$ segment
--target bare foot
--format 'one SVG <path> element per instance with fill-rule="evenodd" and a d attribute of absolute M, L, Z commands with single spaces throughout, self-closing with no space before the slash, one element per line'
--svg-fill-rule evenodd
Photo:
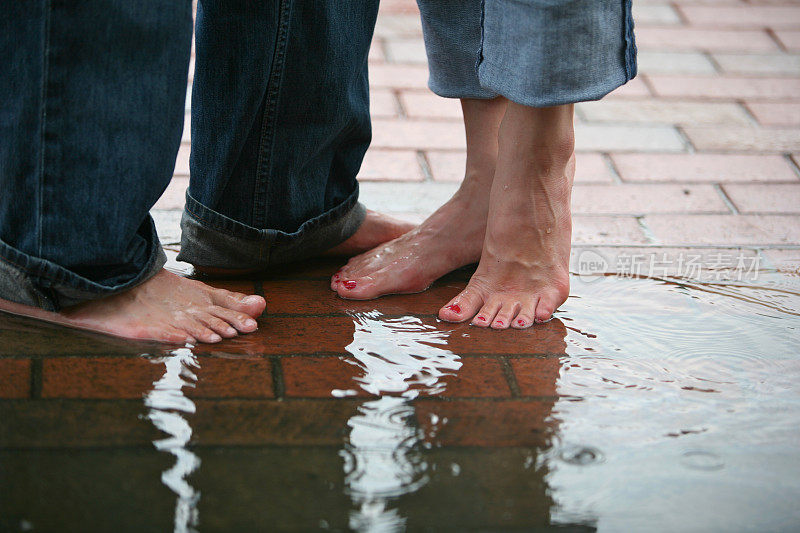
<path fill-rule="evenodd" d="M 478 261 L 484 239 L 489 202 L 489 194 L 497 156 L 497 131 L 506 106 L 505 99 L 489 100 L 462 100 L 467 141 L 467 158 L 465 179 L 457 193 L 417 228 L 396 239 L 352 259 L 331 278 L 331 288 L 341 297 L 349 299 L 369 299 L 388 294 L 421 292 L 426 289 L 438 278 L 456 269 Z"/>
<path fill-rule="evenodd" d="M 88 330 L 126 338 L 174 343 L 218 342 L 223 338 L 233 337 L 240 333 L 248 333 L 257 330 L 256 318 L 265 310 L 266 302 L 262 297 L 255 295 L 245 295 L 211 287 L 200 282 L 180 277 L 162 269 L 158 274 L 144 283 L 128 291 L 78 305 L 56 312 L 45 311 L 37 308 L 0 299 L 0 310 L 69 327 Z"/>
<path fill-rule="evenodd" d="M 331 278 L 331 289 L 345 299 L 372 299 L 383 295 L 421 292 L 426 289 L 437 279 L 455 269 L 475 262 L 479 259 L 484 238 L 486 217 L 488 210 L 488 194 L 462 187 L 456 195 L 418 227 L 407 233 L 368 252 L 353 258 Z"/>
<path fill-rule="evenodd" d="M 371 210 L 367 210 L 366 217 L 354 235 L 338 245 L 326 251 L 323 255 L 351 256 L 370 250 L 381 244 L 399 237 L 415 228 L 415 224 L 397 219 Z"/>
<path fill-rule="evenodd" d="M 367 209 L 366 217 L 356 232 L 348 239 L 323 253 L 324 256 L 352 256 L 373 248 L 378 245 L 396 238 L 413 229 L 416 225 Z M 199 266 L 195 266 L 195 272 L 201 275 L 212 276 L 241 276 L 260 272 L 264 269 L 231 269 Z"/>
<path fill-rule="evenodd" d="M 473 325 L 498 329 L 530 327 L 534 323 L 549 320 L 556 309 L 567 299 L 569 292 L 569 260 L 571 237 L 570 197 L 575 168 L 572 129 L 572 105 L 537 109 L 510 103 L 500 131 L 500 152 L 492 188 L 486 237 L 479 265 L 466 288 L 439 311 L 440 319 L 452 322 L 472 321 Z"/>

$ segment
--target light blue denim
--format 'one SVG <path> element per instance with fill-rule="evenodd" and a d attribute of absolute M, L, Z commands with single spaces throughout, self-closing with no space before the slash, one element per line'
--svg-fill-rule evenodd
<path fill-rule="evenodd" d="M 430 72 L 429 88 L 442 97 L 487 99 L 502 96 L 520 104 L 536 107 L 545 107 L 599 99 L 636 76 L 636 51 L 630 0 L 418 0 Z"/>

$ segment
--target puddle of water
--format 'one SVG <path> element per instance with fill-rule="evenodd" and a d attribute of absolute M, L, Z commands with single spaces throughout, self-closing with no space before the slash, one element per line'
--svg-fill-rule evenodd
<path fill-rule="evenodd" d="M 188 398 L 187 391 L 205 379 L 202 360 L 185 348 L 147 358 L 160 368 L 160 377 L 141 392 L 145 402 L 108 400 L 69 404 L 73 410 L 88 405 L 121 413 L 114 435 L 139 432 L 140 423 L 159 433 L 142 447 L 77 450 L 69 427 L 65 449 L 37 442 L 37 432 L 61 425 L 36 410 L 34 431 L 15 418 L 18 435 L 1 434 L 0 487 L 11 478 L 15 491 L 0 491 L 0 529 L 47 528 L 48 524 L 85 524 L 88 518 L 108 525 L 127 510 L 126 520 L 168 519 L 175 531 L 252 529 L 257 525 L 280 524 L 291 530 L 385 531 L 459 529 L 682 530 L 790 531 L 800 522 L 800 359 L 800 278 L 765 271 L 756 282 L 698 283 L 683 280 L 584 276 L 573 280 L 572 295 L 551 324 L 526 332 L 479 332 L 472 328 L 432 322 L 430 318 L 386 316 L 377 311 L 341 317 L 353 330 L 352 340 L 341 349 L 341 364 L 352 370 L 352 383 L 330 390 L 330 399 L 241 400 Z M 509 354 L 502 362 L 506 377 L 513 371 L 512 397 L 449 399 L 447 384 L 459 379 L 473 354 L 456 351 L 486 334 L 507 348 L 513 334 L 537 354 L 536 339 L 546 339 L 548 358 Z M 15 412 L 1 403 L 0 430 Z M 548 363 L 542 367 L 517 365 L 531 360 Z M 15 516 L 12 526 L 1 517 Z"/>

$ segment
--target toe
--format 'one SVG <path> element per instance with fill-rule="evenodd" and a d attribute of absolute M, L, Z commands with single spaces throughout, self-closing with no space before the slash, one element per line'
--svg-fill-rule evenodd
<path fill-rule="evenodd" d="M 478 291 L 471 289 L 469 286 L 446 305 L 439 310 L 439 319 L 450 322 L 463 322 L 468 320 L 475 316 L 476 312 L 480 309 L 484 302 L 483 295 Z"/>
<path fill-rule="evenodd" d="M 330 281 L 330 286 L 331 290 L 336 291 L 338 285 L 342 278 L 341 277 L 342 269 L 340 269 L 340 270 L 333 274 Z"/>
<path fill-rule="evenodd" d="M 517 314 L 512 320 L 511 327 L 518 329 L 524 329 L 533 325 L 534 321 L 536 306 L 538 299 L 534 299 L 530 302 L 524 303 Z"/>
<path fill-rule="evenodd" d="M 521 307 L 519 303 L 512 300 L 505 300 L 500 304 L 500 309 L 492 322 L 491 327 L 494 329 L 506 329 L 511 326 L 513 319 L 518 313 Z"/>
<path fill-rule="evenodd" d="M 231 338 L 237 336 L 238 331 L 226 321 L 210 313 L 198 313 L 194 317 L 209 329 L 216 333 L 223 338 Z"/>
<path fill-rule="evenodd" d="M 256 295 L 248 295 L 233 292 L 222 289 L 217 289 L 212 292 L 212 300 L 215 305 L 240 312 L 245 313 L 254 318 L 260 316 L 264 311 L 266 307 L 266 302 L 263 297 Z"/>
<path fill-rule="evenodd" d="M 365 276 L 357 278 L 344 278 L 339 281 L 336 286 L 336 291 L 339 296 L 344 299 L 363 300 L 375 298 L 387 292 L 380 291 L 381 284 L 371 276 Z"/>
<path fill-rule="evenodd" d="M 480 327 L 489 327 L 495 322 L 495 318 L 501 307 L 500 302 L 496 300 L 489 300 L 480 308 L 471 324 Z"/>
<path fill-rule="evenodd" d="M 250 315 L 218 306 L 213 306 L 209 312 L 215 316 L 223 320 L 228 324 L 237 330 L 242 333 L 247 333 L 255 331 L 258 327 L 257 322 Z"/>
<path fill-rule="evenodd" d="M 551 319 L 554 311 L 555 311 L 556 305 L 553 299 L 543 295 L 539 300 L 536 307 L 534 319 L 537 323 L 545 322 Z"/>

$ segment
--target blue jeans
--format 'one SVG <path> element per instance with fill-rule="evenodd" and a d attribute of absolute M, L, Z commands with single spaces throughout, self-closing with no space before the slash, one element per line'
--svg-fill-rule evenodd
<path fill-rule="evenodd" d="M 190 0 L 84 0 L 32 0 L 5 5 L 0 19 L 0 298 L 52 310 L 130 289 L 157 273 L 165 261 L 149 211 L 170 181 L 181 138 L 192 28 Z M 351 235 L 363 219 L 355 177 L 371 137 L 368 109 L 367 58 L 378 2 L 283 0 L 265 2 L 200 0 L 197 17 L 197 52 L 193 102 L 192 178 L 184 218 L 183 259 L 200 265 L 245 268 L 301 258 L 335 245 Z"/>
<path fill-rule="evenodd" d="M 418 0 L 430 72 L 429 86 L 433 92 L 444 97 L 485 99 L 503 96 L 517 103 L 534 107 L 546 107 L 598 99 L 635 77 L 637 71 L 631 0 Z"/>

